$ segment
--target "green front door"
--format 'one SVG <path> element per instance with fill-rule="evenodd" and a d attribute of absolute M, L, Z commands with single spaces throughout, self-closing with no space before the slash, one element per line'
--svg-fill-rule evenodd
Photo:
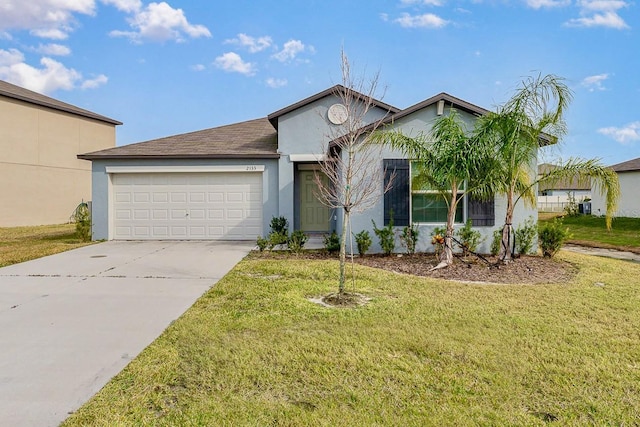
<path fill-rule="evenodd" d="M 306 232 L 328 232 L 330 228 L 329 219 L 329 208 L 321 203 L 316 196 L 317 190 L 317 185 L 315 181 L 315 175 L 316 171 L 310 170 L 299 170 L 300 184 L 300 229 Z M 325 175 L 318 171 L 317 173 L 321 176 L 325 185 L 329 181 Z"/>

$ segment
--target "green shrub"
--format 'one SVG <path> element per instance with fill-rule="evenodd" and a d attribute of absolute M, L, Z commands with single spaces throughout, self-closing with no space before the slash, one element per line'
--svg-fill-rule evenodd
<path fill-rule="evenodd" d="M 278 217 L 272 217 L 270 224 L 271 231 L 267 237 L 268 241 L 267 245 L 270 251 L 276 246 L 287 244 L 289 239 L 288 230 L 288 220 L 283 216 Z"/>
<path fill-rule="evenodd" d="M 406 249 L 408 254 L 414 254 L 415 252 L 419 234 L 418 224 L 412 224 L 412 226 L 405 226 L 402 231 L 400 238 L 403 245 Z"/>
<path fill-rule="evenodd" d="M 91 240 L 91 214 L 87 203 L 82 202 L 76 209 L 74 213 L 74 218 L 76 226 L 76 236 L 83 241 L 87 242 Z"/>
<path fill-rule="evenodd" d="M 570 217 L 574 217 L 579 215 L 579 207 L 577 203 L 573 194 L 569 193 L 568 194 L 568 203 L 564 208 L 566 215 Z"/>
<path fill-rule="evenodd" d="M 263 236 L 258 236 L 256 244 L 260 252 L 263 252 L 269 245 L 269 239 L 265 238 L 261 237 Z"/>
<path fill-rule="evenodd" d="M 475 252 L 478 246 L 482 241 L 480 232 L 472 228 L 472 222 L 470 219 L 466 221 L 465 225 L 456 232 L 456 234 L 460 239 L 460 245 L 463 251 L 463 255 L 466 256 L 471 252 Z"/>
<path fill-rule="evenodd" d="M 303 250 L 304 245 L 308 239 L 308 236 L 301 230 L 295 230 L 291 235 L 287 243 L 288 247 L 293 253 L 298 254 Z"/>
<path fill-rule="evenodd" d="M 271 232 L 274 233 L 287 236 L 288 234 L 288 225 L 289 227 L 288 220 L 283 216 L 278 217 L 272 217 L 270 224 Z"/>
<path fill-rule="evenodd" d="M 567 227 L 563 227 L 562 221 L 557 219 L 557 218 L 550 222 L 545 222 L 543 226 L 539 229 L 538 234 L 539 244 L 542 250 L 543 256 L 551 258 L 561 249 L 563 243 L 569 236 L 569 231 Z"/>
<path fill-rule="evenodd" d="M 393 215 L 391 215 L 388 225 L 380 229 L 378 229 L 374 221 L 372 220 L 374 231 L 379 240 L 380 245 L 384 254 L 389 255 L 394 252 L 395 246 L 395 234 L 393 228 Z"/>
<path fill-rule="evenodd" d="M 360 256 L 364 256 L 370 247 L 372 243 L 372 241 L 369 233 L 366 229 L 354 235 L 355 236 L 358 252 Z"/>
<path fill-rule="evenodd" d="M 524 223 L 515 230 L 516 246 L 516 252 L 519 254 L 526 254 L 531 253 L 533 247 L 534 239 L 538 231 L 538 228 L 532 217 L 529 217 Z"/>
<path fill-rule="evenodd" d="M 500 248 L 502 237 L 502 228 L 499 229 L 495 230 L 494 230 L 493 234 L 492 241 L 490 248 L 490 253 L 494 256 L 498 255 Z"/>
<path fill-rule="evenodd" d="M 330 253 L 334 253 L 339 251 L 340 249 L 340 241 L 339 237 L 335 231 L 333 231 L 330 235 L 326 235 L 324 236 L 324 240 L 325 250 Z"/>

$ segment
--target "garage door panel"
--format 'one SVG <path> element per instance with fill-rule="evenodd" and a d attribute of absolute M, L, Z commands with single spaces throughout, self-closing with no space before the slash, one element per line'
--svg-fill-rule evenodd
<path fill-rule="evenodd" d="M 113 191 L 114 197 L 112 203 L 114 239 L 227 239 L 252 240 L 262 233 L 262 176 L 258 173 L 219 173 L 160 173 L 138 174 L 117 174 L 113 176 Z"/>

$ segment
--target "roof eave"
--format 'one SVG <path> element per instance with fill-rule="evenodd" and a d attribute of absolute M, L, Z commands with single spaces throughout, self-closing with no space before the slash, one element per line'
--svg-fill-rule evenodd
<path fill-rule="evenodd" d="M 276 159 L 280 158 L 280 154 L 276 153 L 243 154 L 195 154 L 191 155 L 187 154 L 165 155 L 142 155 L 138 154 L 124 155 L 110 154 L 112 155 L 93 155 L 90 153 L 77 155 L 77 158 L 83 160 L 113 160 L 117 159 L 122 160 L 164 159 Z"/>
<path fill-rule="evenodd" d="M 119 121 L 103 116 L 89 112 L 85 113 L 64 108 L 43 101 L 31 99 L 27 97 L 22 96 L 12 93 L 0 90 L 0 95 L 5 97 L 14 99 L 31 104 L 41 106 L 66 113 L 99 121 L 115 125 L 122 125 L 123 123 Z"/>

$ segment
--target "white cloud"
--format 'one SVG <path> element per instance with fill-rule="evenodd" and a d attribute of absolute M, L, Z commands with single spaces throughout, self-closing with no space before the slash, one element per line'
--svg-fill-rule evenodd
<path fill-rule="evenodd" d="M 625 126 L 621 128 L 615 127 L 609 127 L 598 129 L 598 132 L 604 135 L 608 136 L 612 138 L 618 142 L 625 145 L 640 140 L 640 121 L 636 121 Z"/>
<path fill-rule="evenodd" d="M 140 3 L 134 1 L 120 0 L 107 0 L 108 3 L 114 5 L 123 11 L 132 12 L 132 16 L 127 19 L 127 20 L 134 31 L 124 31 L 116 30 L 109 32 L 112 37 L 127 37 L 136 42 L 141 42 L 145 40 L 162 42 L 170 40 L 181 42 L 185 40 L 185 35 L 192 38 L 205 37 L 212 37 L 210 32 L 204 25 L 194 25 L 189 23 L 182 9 L 175 9 L 165 2 L 155 3 L 149 3 L 144 9 Z"/>
<path fill-rule="evenodd" d="M 566 26 L 573 27 L 604 27 L 616 29 L 628 29 L 629 27 L 622 17 L 618 13 L 619 10 L 628 6 L 627 1 L 617 0 L 578 0 L 577 5 L 580 9 L 580 18 L 571 19 L 565 23 Z"/>
<path fill-rule="evenodd" d="M 139 12 L 142 8 L 142 2 L 139 0 L 101 0 L 102 3 L 109 5 L 115 6 L 119 10 L 130 13 L 133 12 Z"/>
<path fill-rule="evenodd" d="M 97 77 L 83 81 L 80 87 L 83 89 L 93 89 L 103 85 L 107 83 L 108 81 L 108 77 L 103 74 L 101 74 L 97 76 Z"/>
<path fill-rule="evenodd" d="M 400 18 L 395 19 L 394 21 L 404 28 L 441 28 L 447 25 L 449 21 L 443 19 L 436 15 L 430 13 L 419 15 L 411 15 L 407 13 L 403 13 Z"/>
<path fill-rule="evenodd" d="M 254 64 L 247 62 L 243 61 L 241 57 L 237 53 L 233 52 L 227 52 L 220 56 L 215 59 L 214 65 L 219 68 L 225 71 L 230 72 L 235 72 L 249 76 L 254 75 L 255 73 L 255 68 Z"/>
<path fill-rule="evenodd" d="M 289 82 L 285 79 L 267 78 L 265 82 L 269 87 L 273 88 L 277 88 L 286 86 Z"/>
<path fill-rule="evenodd" d="M 232 39 L 228 39 L 223 42 L 226 44 L 233 44 L 245 47 L 252 53 L 256 53 L 266 49 L 272 45 L 272 38 L 268 36 L 257 37 L 257 38 L 249 36 L 243 33 L 241 33 L 237 35 L 237 37 Z"/>
<path fill-rule="evenodd" d="M 563 7 L 571 4 L 571 0 L 526 0 L 527 5 L 532 8 L 535 9 L 548 8 Z"/>
<path fill-rule="evenodd" d="M 69 33 L 73 31 L 75 23 L 74 14 L 95 15 L 95 0 L 1 0 L 0 5 L 0 30 L 28 30 L 34 35 L 44 38 L 61 39 L 67 38 Z"/>
<path fill-rule="evenodd" d="M 582 0 L 578 1 L 578 5 L 585 10 L 596 11 L 602 11 L 604 12 L 614 10 L 619 10 L 629 5 L 626 2 L 621 0 Z"/>
<path fill-rule="evenodd" d="M 107 76 L 101 75 L 93 79 L 83 81 L 81 73 L 71 68 L 67 68 L 61 63 L 45 56 L 40 61 L 41 68 L 32 66 L 26 63 L 24 55 L 19 51 L 15 49 L 4 50 L 0 48 L 0 79 L 5 80 L 9 82 L 43 94 L 48 94 L 60 89 L 69 90 L 74 89 L 78 84 L 82 88 L 94 88 L 107 82 Z"/>
<path fill-rule="evenodd" d="M 406 5 L 415 5 L 413 4 L 432 6 L 442 6 L 443 2 L 442 0 L 401 0 L 401 4 Z"/>
<path fill-rule="evenodd" d="M 617 29 L 626 29 L 630 27 L 625 22 L 616 12 L 607 12 L 603 14 L 595 14 L 590 17 L 577 18 L 567 21 L 566 25 L 572 27 L 605 27 Z"/>
<path fill-rule="evenodd" d="M 192 66 L 191 65 L 191 70 L 201 72 L 199 71 L 203 71 L 207 68 L 202 64 L 196 64 Z"/>
<path fill-rule="evenodd" d="M 46 55 L 59 56 L 67 56 L 71 54 L 71 50 L 68 46 L 52 43 L 47 45 L 40 44 L 35 50 L 39 53 Z"/>
<path fill-rule="evenodd" d="M 609 74 L 605 73 L 603 74 L 595 75 L 586 77 L 581 81 L 581 85 L 587 88 L 591 92 L 597 90 L 601 91 L 606 89 L 603 85 L 603 82 L 609 78 Z"/>
<path fill-rule="evenodd" d="M 300 40 L 289 40 L 283 45 L 283 49 L 271 56 L 275 59 L 281 62 L 286 62 L 294 59 L 298 54 L 306 51 L 312 53 L 316 50 L 311 46 L 307 46 L 303 44 Z"/>

